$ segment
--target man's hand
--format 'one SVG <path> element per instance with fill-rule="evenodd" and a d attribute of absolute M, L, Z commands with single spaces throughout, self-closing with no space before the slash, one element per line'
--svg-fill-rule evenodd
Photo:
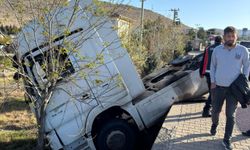
<path fill-rule="evenodd" d="M 216 84 L 215 83 L 211 83 L 210 89 L 212 89 L 216 88 Z"/>

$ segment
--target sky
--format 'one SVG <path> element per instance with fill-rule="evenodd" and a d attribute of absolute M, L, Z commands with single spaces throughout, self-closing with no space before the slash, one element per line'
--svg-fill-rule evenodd
<path fill-rule="evenodd" d="M 238 29 L 246 28 L 250 29 L 250 0 L 144 0 L 144 9 L 148 9 L 161 14 L 172 19 L 174 14 L 168 10 L 175 8 L 180 8 L 179 15 L 180 20 L 181 18 L 181 22 L 191 27 L 197 28 L 198 27 L 203 27 L 206 29 L 213 28 L 217 28 L 224 29 L 225 27 L 230 25 L 235 27 Z M 141 0 L 122 0 L 124 4 L 133 5 L 131 6 L 141 7 Z"/>

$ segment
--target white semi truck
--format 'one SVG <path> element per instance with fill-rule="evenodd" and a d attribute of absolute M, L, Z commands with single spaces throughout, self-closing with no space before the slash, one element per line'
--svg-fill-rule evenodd
<path fill-rule="evenodd" d="M 59 29 L 54 30 L 58 36 L 53 42 L 53 47 L 64 47 L 65 40 L 69 40 L 75 44 L 84 36 L 90 36 L 85 41 L 80 44 L 77 51 L 70 51 L 62 57 L 68 61 L 66 69 L 61 75 L 61 79 L 57 83 L 46 109 L 46 125 L 45 130 L 50 146 L 54 150 L 63 149 L 67 150 L 72 149 L 100 149 L 104 150 L 109 149 L 132 149 L 136 141 L 135 137 L 136 131 L 141 131 L 154 125 L 157 120 L 170 109 L 173 103 L 182 99 L 186 96 L 190 98 L 202 95 L 207 91 L 205 81 L 199 77 L 198 70 L 193 70 L 176 68 L 168 69 L 162 71 L 145 79 L 144 83 L 139 76 L 126 50 L 122 46 L 116 31 L 114 29 L 112 21 L 88 12 L 82 12 L 77 14 L 75 20 L 70 26 L 67 34 Z M 44 54 L 49 53 L 50 49 L 44 41 L 43 26 L 34 20 L 23 28 L 18 37 L 18 53 L 17 57 L 21 60 L 25 73 L 36 85 L 37 89 L 32 90 L 33 87 L 26 88 L 28 94 L 39 100 L 39 96 L 34 91 L 43 89 L 48 82 L 44 73 L 43 68 Z M 73 0 L 63 13 L 58 14 L 55 19 L 60 26 L 66 26 L 71 13 L 75 2 Z M 103 55 L 104 62 L 92 68 L 86 68 L 87 61 L 83 61 L 82 57 L 95 60 L 100 53 Z M 81 0 L 78 8 L 82 9 L 91 4 L 92 0 Z M 33 104 L 30 101 L 31 110 L 35 109 Z M 101 25 L 95 25 L 101 22 Z M 84 71 L 84 76 L 81 75 Z M 147 85 L 145 89 L 145 82 Z M 107 42 L 109 46 L 106 46 Z"/>

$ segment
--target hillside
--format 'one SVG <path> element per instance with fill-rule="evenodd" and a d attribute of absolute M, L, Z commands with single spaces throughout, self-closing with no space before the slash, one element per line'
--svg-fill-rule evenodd
<path fill-rule="evenodd" d="M 128 18 L 132 20 L 132 25 L 135 27 L 140 25 L 141 9 L 133 6 L 125 5 L 121 5 L 117 6 L 111 6 L 112 7 L 117 7 L 116 12 L 120 15 Z M 144 12 L 144 21 L 149 20 L 155 20 L 159 17 L 163 22 L 166 25 L 164 26 L 169 26 L 167 25 L 172 24 L 172 20 L 171 19 L 150 10 L 145 9 Z M 181 27 L 185 29 L 191 28 L 183 24 L 181 24 Z M 108 6 L 110 7 L 110 5 Z"/>
<path fill-rule="evenodd" d="M 140 24 L 140 17 L 141 9 L 139 8 L 127 5 L 116 5 L 108 3 L 103 3 L 103 6 L 107 8 L 107 9 L 111 9 L 115 10 L 116 13 L 131 20 L 132 26 L 135 27 L 139 26 Z M 5 25 L 14 25 L 19 27 L 20 26 L 16 20 L 15 15 L 14 13 L 9 11 L 6 7 L 2 5 L 0 11 L 0 24 Z M 150 10 L 145 9 L 144 14 L 144 20 L 156 20 L 159 16 L 165 25 L 166 27 L 167 25 L 172 23 L 172 20 L 164 16 Z M 181 27 L 185 29 L 187 29 L 191 27 L 189 27 L 183 24 L 181 24 Z M 24 18 L 28 20 L 29 20 L 29 16 L 32 14 L 27 13 L 25 17 Z"/>

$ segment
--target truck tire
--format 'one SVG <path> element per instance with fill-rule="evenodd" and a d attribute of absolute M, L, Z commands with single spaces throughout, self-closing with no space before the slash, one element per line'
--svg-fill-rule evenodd
<path fill-rule="evenodd" d="M 130 125 L 125 120 L 119 119 L 111 119 L 102 126 L 99 133 L 96 138 L 96 145 L 98 150 L 133 150 L 134 148 L 136 136 L 134 128 Z"/>

